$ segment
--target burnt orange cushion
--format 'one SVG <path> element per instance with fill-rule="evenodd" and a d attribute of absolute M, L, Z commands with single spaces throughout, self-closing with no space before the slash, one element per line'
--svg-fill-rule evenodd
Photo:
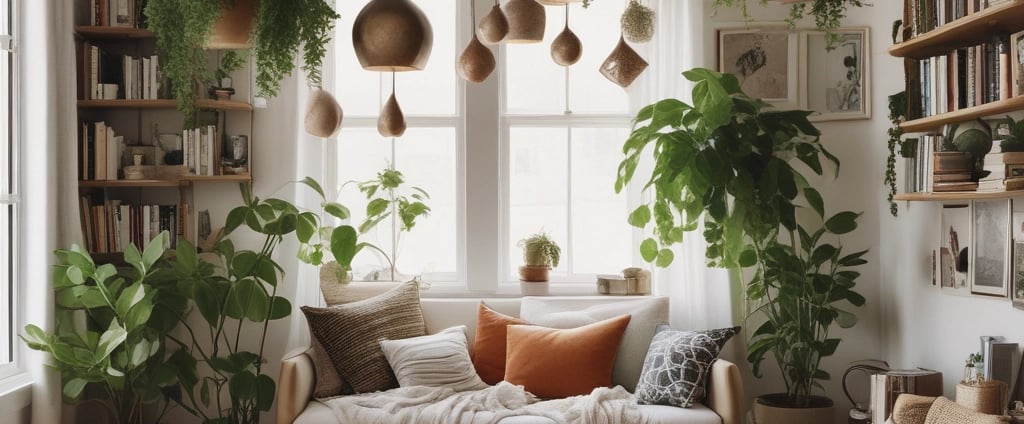
<path fill-rule="evenodd" d="M 623 315 L 618 317 L 571 329 L 554 329 L 538 326 L 508 325 L 505 380 L 512 384 L 521 385 L 529 392 L 542 398 L 560 398 L 591 393 L 594 388 L 610 386 L 612 369 L 618 349 L 631 315 Z"/>
<path fill-rule="evenodd" d="M 490 385 L 494 385 L 503 380 L 505 372 L 506 358 L 506 330 L 508 325 L 515 324 L 529 324 L 525 320 L 505 315 L 491 309 L 481 302 L 478 309 L 477 327 L 472 355 L 472 361 L 477 373 L 483 381 Z"/>

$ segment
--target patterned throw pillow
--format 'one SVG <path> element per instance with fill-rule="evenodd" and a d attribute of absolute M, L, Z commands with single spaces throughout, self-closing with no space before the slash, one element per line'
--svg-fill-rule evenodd
<path fill-rule="evenodd" d="M 350 384 L 355 393 L 365 393 L 397 388 L 398 383 L 379 344 L 380 340 L 389 339 L 394 340 L 425 335 L 425 326 L 419 299 L 419 289 L 416 283 L 408 282 L 380 295 L 364 300 L 326 308 L 302 306 L 312 334 L 320 342 L 341 378 Z"/>
<path fill-rule="evenodd" d="M 712 364 L 727 341 L 739 331 L 739 327 L 702 331 L 682 331 L 672 330 L 666 325 L 658 325 L 646 357 L 635 394 L 640 404 L 661 404 L 687 408 L 703 400 L 705 393 L 705 383 Z"/>

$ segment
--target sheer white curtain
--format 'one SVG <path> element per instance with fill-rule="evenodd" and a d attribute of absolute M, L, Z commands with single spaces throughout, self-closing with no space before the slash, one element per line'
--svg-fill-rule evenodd
<path fill-rule="evenodd" d="M 22 326 L 30 323 L 52 331 L 54 312 L 50 272 L 55 248 L 81 242 L 81 232 L 77 217 L 76 174 L 77 165 L 76 118 L 75 100 L 76 94 L 72 6 L 67 2 L 21 1 L 20 31 L 16 48 L 20 61 L 21 82 L 18 94 L 20 102 L 20 194 L 23 198 L 23 209 L 19 210 L 22 221 L 19 235 L 21 242 L 20 258 L 19 305 L 21 320 L 16 331 L 20 332 Z M 32 422 L 51 424 L 61 421 L 61 391 L 58 373 L 46 367 L 48 355 L 30 350 L 19 343 L 18 360 L 33 377 Z"/>
<path fill-rule="evenodd" d="M 634 112 L 644 106 L 666 98 L 677 98 L 688 102 L 691 85 L 681 74 L 685 70 L 700 66 L 710 66 L 703 63 L 705 45 L 715 45 L 704 40 L 704 2 L 700 0 L 650 0 L 641 2 L 655 10 L 657 26 L 652 42 L 634 46 L 652 64 L 631 90 L 631 105 Z M 682 329 L 703 329 L 730 326 L 735 322 L 734 304 L 731 300 L 729 272 L 723 269 L 707 268 L 705 264 L 705 244 L 700 230 L 685 234 L 684 244 L 675 246 L 675 261 L 669 268 L 655 268 L 655 290 L 657 294 L 670 296 L 672 326 Z M 636 175 L 646 175 L 639 170 Z"/>

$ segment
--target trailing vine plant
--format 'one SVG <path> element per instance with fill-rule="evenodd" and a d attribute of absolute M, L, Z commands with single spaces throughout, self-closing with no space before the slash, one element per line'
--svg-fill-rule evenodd
<path fill-rule="evenodd" d="M 896 94 L 889 96 L 889 119 L 892 125 L 887 131 L 888 138 L 887 143 L 888 155 L 886 164 L 885 181 L 889 188 L 887 196 L 890 212 L 895 218 L 898 214 L 898 206 L 893 199 L 897 192 L 896 174 L 895 170 L 896 152 L 898 148 L 903 152 L 904 147 L 901 142 L 903 131 L 900 125 L 904 117 L 904 112 L 906 109 L 906 92 L 903 91 Z"/>
<path fill-rule="evenodd" d="M 861 7 L 871 4 L 862 0 L 814 0 L 792 4 L 786 21 L 790 28 L 795 28 L 798 22 L 808 15 L 813 16 L 816 28 L 824 32 L 827 50 L 831 50 L 840 44 L 843 37 L 835 32 L 841 25 L 841 21 L 846 15 L 847 7 Z M 743 18 L 750 19 L 747 0 L 715 0 L 712 7 L 716 10 L 721 6 L 740 8 Z M 756 0 L 763 5 L 767 4 L 769 0 Z"/>

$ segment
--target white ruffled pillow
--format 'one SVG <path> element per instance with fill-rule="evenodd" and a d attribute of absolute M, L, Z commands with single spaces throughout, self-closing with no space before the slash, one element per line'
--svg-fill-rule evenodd
<path fill-rule="evenodd" d="M 396 340 L 381 340 L 381 347 L 401 387 L 419 386 L 447 387 L 457 391 L 479 390 L 488 386 L 480 378 L 476 372 L 469 355 L 467 338 L 465 334 L 467 328 L 463 325 L 445 329 L 435 334 Z"/>

